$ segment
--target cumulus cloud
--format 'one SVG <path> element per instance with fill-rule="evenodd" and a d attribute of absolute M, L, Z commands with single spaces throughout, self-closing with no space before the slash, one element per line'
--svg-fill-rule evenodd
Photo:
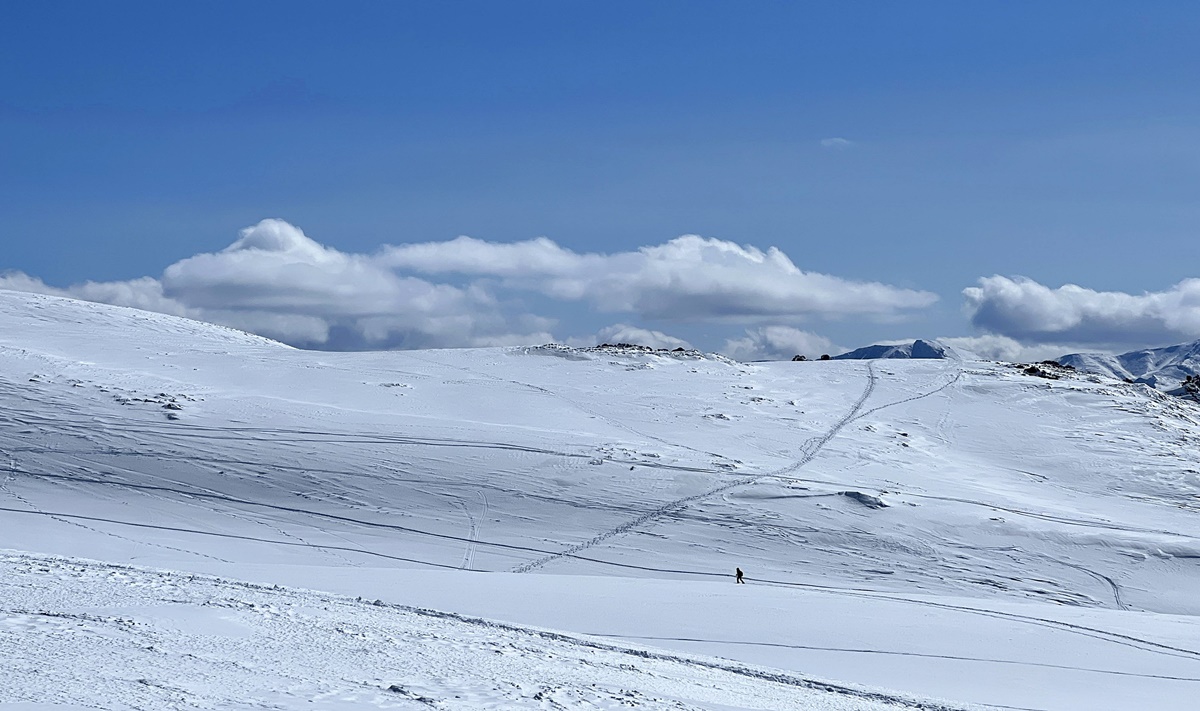
<path fill-rule="evenodd" d="M 804 355 L 811 359 L 823 354 L 840 351 L 827 339 L 819 335 L 791 327 L 775 325 L 753 329 L 746 329 L 744 337 L 727 340 L 721 352 L 730 357 L 740 361 L 789 359 L 796 355 Z"/>
<path fill-rule="evenodd" d="M 36 278 L 17 273 L 0 276 L 0 288 L 45 293 L 144 309 L 227 325 L 300 346 L 344 349 L 489 345 L 549 340 L 548 320 L 521 313 L 503 315 L 495 297 L 484 288 L 438 284 L 397 273 L 371 256 L 345 254 L 319 244 L 285 221 L 269 219 L 241 231 L 239 239 L 221 252 L 195 255 L 167 267 L 160 280 L 148 277 L 122 282 L 88 282 L 63 289 L 49 287 Z M 531 330 L 521 333 L 509 329 L 529 325 Z"/>
<path fill-rule="evenodd" d="M 288 342 L 308 342 L 334 348 L 373 348 L 465 346 L 504 341 L 513 337 L 493 295 L 484 288 L 440 284 L 397 273 L 376 257 L 343 253 L 318 243 L 285 221 L 269 219 L 242 231 L 238 240 L 219 253 L 197 255 L 167 267 L 162 278 L 163 293 L 172 299 L 209 312 L 224 323 L 274 335 Z"/>
<path fill-rule="evenodd" d="M 938 298 L 930 292 L 903 289 L 875 282 L 850 281 L 833 276 L 800 270 L 782 251 L 772 247 L 765 251 L 721 240 L 685 235 L 660 245 L 614 254 L 576 253 L 543 239 L 501 245 L 463 237 L 448 242 L 416 244 L 386 248 L 380 260 L 390 266 L 425 274 L 460 274 L 499 278 L 507 288 L 536 291 L 556 299 L 587 302 L 600 312 L 637 314 L 649 318 L 669 320 L 768 320 L 865 315 L 886 318 L 931 305 Z"/>
<path fill-rule="evenodd" d="M 257 310 L 242 311 L 223 309 L 213 310 L 197 309 L 189 316 L 194 319 L 216 323 L 252 333 L 283 342 L 306 347 L 338 346 L 330 342 L 332 326 L 327 319 L 317 316 Z M 347 349 L 354 349 L 354 344 L 347 344 Z"/>
<path fill-rule="evenodd" d="M 403 305 L 419 303 L 427 310 L 452 309 L 464 293 L 452 287 L 435 285 L 421 280 L 399 278 L 391 271 L 362 256 L 344 254 L 316 243 L 297 228 L 281 220 L 266 220 L 242 231 L 240 239 L 221 252 L 194 256 L 167 267 L 161 281 L 165 295 L 197 307 L 251 311 L 256 310 L 324 316 L 390 314 Z"/>
<path fill-rule="evenodd" d="M 47 285 L 39 279 L 19 272 L 7 272 L 0 275 L 0 289 L 45 294 L 128 307 L 186 317 L 196 317 L 199 313 L 164 295 L 160 281 L 148 277 L 116 282 L 86 282 L 64 289 Z"/>
<path fill-rule="evenodd" d="M 1072 346 L 1057 344 L 1041 344 L 1027 345 L 1008 337 L 992 334 L 982 336 L 962 337 L 942 337 L 937 340 L 951 347 L 965 357 L 977 357 L 985 359 L 1015 362 L 1030 362 L 1057 358 L 1072 350 Z"/>
<path fill-rule="evenodd" d="M 0 288 L 8 290 L 51 295 L 65 295 L 64 291 L 47 285 L 39 279 L 16 271 L 7 271 L 0 274 Z"/>
<path fill-rule="evenodd" d="M 1150 292 L 1137 295 L 1120 292 L 1099 292 L 1072 284 L 1051 288 L 1024 277 L 994 276 L 980 279 L 979 286 L 963 290 L 967 311 L 973 325 L 990 333 L 1009 337 L 1025 344 L 1060 344 L 1101 348 L 1156 345 L 1200 338 L 1200 279 L 1187 279 L 1162 292 Z"/>
<path fill-rule="evenodd" d="M 385 247 L 379 263 L 392 267 L 430 274 L 455 272 L 465 274 L 510 277 L 544 276 L 568 273 L 579 268 L 586 258 L 562 247 L 545 237 L 512 243 L 495 243 L 464 236 L 449 241 L 420 243 Z"/>
<path fill-rule="evenodd" d="M 117 282 L 88 282 L 60 289 L 18 272 L 0 276 L 0 288 L 42 292 L 162 312 L 239 328 L 299 346 L 337 349 L 446 347 L 538 343 L 554 340 L 555 319 L 528 312 L 525 301 L 546 298 L 595 312 L 627 314 L 630 322 L 639 318 L 753 325 L 852 316 L 891 320 L 934 303 L 935 294 L 800 270 L 783 252 L 690 235 L 631 251 L 608 254 L 575 252 L 545 238 L 499 244 L 463 236 L 449 241 L 388 246 L 373 254 L 348 254 L 320 243 L 284 220 L 268 219 L 241 231 L 237 239 L 222 251 L 195 255 L 168 266 L 160 277 Z M 597 339 L 637 342 L 658 347 L 687 347 L 686 341 L 625 322 L 599 332 Z"/>

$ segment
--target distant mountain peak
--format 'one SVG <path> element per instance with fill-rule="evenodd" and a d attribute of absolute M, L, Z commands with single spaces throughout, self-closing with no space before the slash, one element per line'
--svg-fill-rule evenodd
<path fill-rule="evenodd" d="M 1058 359 L 1061 364 L 1074 366 L 1078 370 L 1146 384 L 1162 390 L 1171 390 L 1178 387 L 1190 376 L 1200 375 L 1200 340 L 1159 348 L 1140 349 L 1117 355 L 1094 353 L 1076 353 L 1063 356 Z"/>
<path fill-rule="evenodd" d="M 956 353 L 951 348 L 934 340 L 917 339 L 911 343 L 895 344 L 880 344 L 863 347 L 834 357 L 834 359 L 943 359 L 956 357 Z"/>

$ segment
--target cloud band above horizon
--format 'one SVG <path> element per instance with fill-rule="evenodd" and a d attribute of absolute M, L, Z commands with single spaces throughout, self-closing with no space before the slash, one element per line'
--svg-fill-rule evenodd
<path fill-rule="evenodd" d="M 501 244 L 462 236 L 448 241 L 386 246 L 374 254 L 348 254 L 320 244 L 286 221 L 268 218 L 241 231 L 238 239 L 222 251 L 195 255 L 168 266 L 159 279 L 149 277 L 117 282 L 88 282 L 59 289 L 20 272 L 0 275 L 0 288 L 40 292 L 156 311 L 235 327 L 303 347 L 345 350 L 509 345 L 585 339 L 586 333 L 556 333 L 562 326 L 552 317 L 533 313 L 524 302 L 540 296 L 586 309 L 593 319 L 605 314 L 664 322 L 715 323 L 747 329 L 787 326 L 813 319 L 837 319 L 852 316 L 891 320 L 933 305 L 938 296 L 927 292 L 803 271 L 777 248 L 762 249 L 688 234 L 662 244 L 611 254 L 573 252 L 546 238 Z M 685 341 L 633 323 L 601 328 L 597 336 L 624 331 L 669 344 Z M 726 345 L 744 352 L 748 342 L 741 338 Z M 778 330 L 775 337 L 754 342 L 780 343 Z M 806 342 L 792 334 L 782 342 Z"/>
<path fill-rule="evenodd" d="M 980 279 L 979 286 L 963 290 L 965 305 L 972 325 L 988 333 L 1013 339 L 1027 345 L 1060 344 L 1107 350 L 1166 345 L 1200 338 L 1200 279 L 1186 279 L 1164 291 L 1136 295 L 1120 292 L 1100 292 L 1072 284 L 1051 288 L 1024 277 L 1011 278 L 997 275 Z"/>

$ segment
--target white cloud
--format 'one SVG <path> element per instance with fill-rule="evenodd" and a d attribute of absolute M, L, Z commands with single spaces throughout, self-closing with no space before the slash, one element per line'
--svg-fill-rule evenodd
<path fill-rule="evenodd" d="M 443 242 L 431 242 L 385 247 L 379 259 L 381 265 L 423 273 L 457 273 L 477 275 L 520 277 L 567 274 L 584 266 L 587 257 L 565 249 L 545 237 L 512 243 L 495 243 L 464 236 Z"/>
<path fill-rule="evenodd" d="M 331 327 L 330 321 L 320 317 L 258 310 L 252 311 L 217 310 L 198 310 L 191 318 L 220 324 L 283 342 L 309 346 L 321 346 L 329 343 Z"/>
<path fill-rule="evenodd" d="M 980 286 L 965 289 L 963 293 L 972 324 L 988 332 L 1009 337 L 1025 344 L 1058 344 L 1099 348 L 1159 345 L 1200 338 L 1200 279 L 1187 279 L 1165 291 L 1136 295 L 1119 292 L 1100 292 L 1071 284 L 1052 289 L 1028 278 L 993 276 L 980 279 Z"/>
<path fill-rule="evenodd" d="M 827 339 L 816 334 L 791 327 L 774 325 L 755 329 L 747 329 L 745 337 L 727 340 L 721 352 L 730 357 L 740 361 L 789 359 L 796 355 L 804 355 L 810 359 L 842 350 L 836 347 Z"/>
<path fill-rule="evenodd" d="M 321 244 L 284 220 L 268 219 L 243 230 L 232 244 L 219 252 L 194 255 L 167 267 L 159 280 L 149 277 L 119 282 L 87 282 L 59 290 L 18 272 L 0 276 L 0 288 L 34 291 L 145 309 L 213 322 L 265 335 L 297 346 L 338 349 L 446 347 L 547 342 L 553 340 L 556 320 L 528 312 L 523 300 L 546 296 L 562 304 L 574 302 L 595 312 L 627 314 L 635 318 L 743 324 L 797 322 L 807 318 L 867 317 L 879 320 L 899 318 L 933 303 L 937 297 L 930 293 L 799 270 L 783 252 L 688 235 L 661 244 L 613 254 L 577 253 L 544 238 L 514 243 L 493 243 L 466 237 L 447 241 L 385 247 L 376 254 L 347 254 Z M 686 341 L 624 322 L 599 333 L 598 339 L 634 341 L 657 347 L 686 347 Z"/>
<path fill-rule="evenodd" d="M 831 149 L 843 149 L 853 147 L 856 143 L 847 139 L 839 137 L 831 137 L 829 138 L 825 138 L 820 141 L 820 145 L 824 148 Z"/>
<path fill-rule="evenodd" d="M 0 289 L 60 296 L 182 316 L 195 316 L 184 305 L 163 295 L 161 283 L 153 278 L 145 277 L 123 282 L 86 282 L 64 289 L 47 285 L 39 279 L 20 272 L 7 272 L 0 275 Z"/>
<path fill-rule="evenodd" d="M 649 318 L 673 320 L 768 320 L 865 315 L 886 318 L 931 305 L 938 298 L 932 293 L 898 288 L 876 282 L 858 282 L 798 269 L 783 252 L 773 247 L 768 250 L 687 234 L 660 245 L 614 254 L 580 254 L 562 248 L 545 238 L 509 244 L 490 243 L 463 237 L 443 243 L 428 243 L 386 248 L 380 261 L 396 268 L 427 274 L 453 273 L 500 278 L 506 288 L 539 292 L 560 300 L 585 301 L 600 312 L 637 314 Z"/>
<path fill-rule="evenodd" d="M 242 230 L 240 239 L 219 253 L 197 255 L 169 266 L 162 275 L 163 290 L 168 296 L 197 307 L 291 312 L 322 316 L 388 314 L 401 306 L 416 303 L 427 309 L 436 308 L 439 302 L 451 303 L 462 297 L 461 291 L 450 287 L 441 287 L 416 279 L 399 279 L 393 272 L 365 257 L 345 254 L 318 244 L 297 228 L 281 220 L 264 220 L 256 226 Z"/>
<path fill-rule="evenodd" d="M 506 347 L 545 344 L 555 342 L 555 338 L 551 333 L 544 331 L 540 332 L 527 332 L 504 334 L 477 336 L 471 339 L 467 346 L 472 347 Z"/>
<path fill-rule="evenodd" d="M 990 334 L 976 337 L 943 337 L 936 340 L 954 349 L 965 357 L 976 356 L 984 359 L 1014 362 L 1031 362 L 1049 359 L 1055 359 L 1069 352 L 1072 348 L 1066 345 L 1052 344 L 1043 344 L 1027 345 L 1006 336 Z"/>
<path fill-rule="evenodd" d="M 40 292 L 167 313 L 222 324 L 302 346 L 347 349 L 405 347 L 467 346 L 511 342 L 543 342 L 550 340 L 546 320 L 522 314 L 503 315 L 493 295 L 481 287 L 457 287 L 397 274 L 373 257 L 345 254 L 317 243 L 283 220 L 266 220 L 242 231 L 238 240 L 218 253 L 197 255 L 168 266 L 160 280 L 147 277 L 123 282 L 88 282 L 63 289 L 49 287 L 36 278 L 17 273 L 0 276 L 0 288 Z M 519 334 L 508 330 L 513 326 L 533 325 L 534 331 Z"/>
<path fill-rule="evenodd" d="M 227 325 L 234 325 L 295 343 L 345 349 L 411 347 L 468 346 L 483 342 L 506 341 L 512 337 L 492 295 L 484 289 L 440 284 L 396 273 L 375 256 L 346 254 L 319 244 L 283 220 L 266 220 L 242 231 L 238 240 L 219 253 L 197 255 L 167 267 L 162 279 L 164 293 L 176 300 L 204 310 Z"/>
<path fill-rule="evenodd" d="M 605 343 L 613 344 L 624 343 L 646 346 L 652 348 L 673 349 L 678 348 L 691 349 L 692 345 L 685 340 L 668 335 L 660 331 L 642 328 L 625 324 L 614 324 L 600 330 L 595 336 L 589 337 L 568 339 L 568 344 L 579 347 L 593 346 Z"/>
<path fill-rule="evenodd" d="M 64 295 L 62 290 L 47 285 L 39 279 L 17 271 L 7 271 L 0 274 L 0 288 L 8 290 L 51 295 Z"/>

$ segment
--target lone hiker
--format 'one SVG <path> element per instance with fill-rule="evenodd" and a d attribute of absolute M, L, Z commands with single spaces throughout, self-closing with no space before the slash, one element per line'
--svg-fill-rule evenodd
<path fill-rule="evenodd" d="M 743 571 L 739 568 L 735 568 L 736 572 L 736 577 L 735 582 L 741 584 L 745 584 L 743 577 Z"/>

